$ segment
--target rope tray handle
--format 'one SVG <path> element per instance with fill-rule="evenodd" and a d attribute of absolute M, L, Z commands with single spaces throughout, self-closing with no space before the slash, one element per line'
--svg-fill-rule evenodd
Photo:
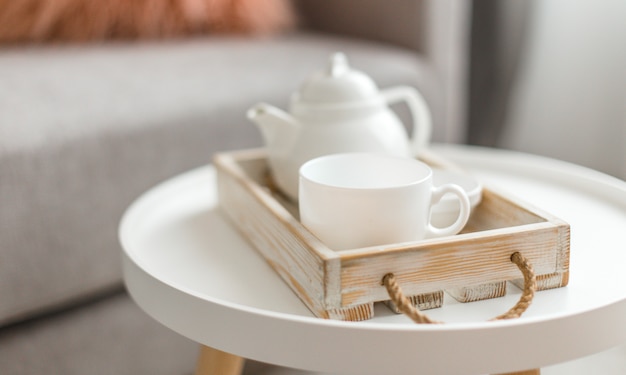
<path fill-rule="evenodd" d="M 524 256 L 520 252 L 516 252 L 511 255 L 510 259 L 519 269 L 524 277 L 524 287 L 522 295 L 516 304 L 505 313 L 491 319 L 489 321 L 519 318 L 524 313 L 531 303 L 537 288 L 536 277 L 532 266 Z M 414 306 L 403 293 L 393 273 L 388 273 L 382 278 L 382 283 L 386 288 L 391 300 L 399 310 L 410 318 L 416 323 L 421 324 L 440 324 L 445 322 L 436 321 L 430 318 Z"/>

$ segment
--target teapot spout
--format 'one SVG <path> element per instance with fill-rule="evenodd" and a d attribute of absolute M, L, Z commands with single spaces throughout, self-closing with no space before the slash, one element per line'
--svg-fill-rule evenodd
<path fill-rule="evenodd" d="M 286 147 L 292 140 L 298 126 L 297 120 L 291 115 L 280 109 L 265 103 L 260 103 L 247 110 L 247 117 L 258 126 L 268 147 L 274 150 Z"/>

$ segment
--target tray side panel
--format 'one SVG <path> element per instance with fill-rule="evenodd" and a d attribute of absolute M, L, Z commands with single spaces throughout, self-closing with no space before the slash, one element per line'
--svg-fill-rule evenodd
<path fill-rule="evenodd" d="M 569 281 L 570 246 L 570 225 L 556 218 L 551 218 L 551 222 L 556 226 L 557 234 L 557 246 L 554 250 L 556 255 L 554 268 L 554 272 L 552 273 L 541 274 L 537 276 L 537 289 L 538 291 L 562 287 L 566 286 Z M 511 281 L 514 285 L 521 289 L 524 282 L 522 278 L 519 278 Z"/>
<path fill-rule="evenodd" d="M 461 233 L 470 233 L 510 227 L 517 226 L 523 224 L 532 224 L 547 221 L 547 219 L 516 203 L 509 197 L 495 191 L 491 188 L 483 187 L 482 200 L 472 213 L 470 219 Z"/>
<path fill-rule="evenodd" d="M 336 297 L 332 300 L 333 294 L 327 290 L 333 286 L 327 282 L 328 276 L 338 279 L 339 265 L 338 258 L 332 259 L 320 257 L 311 247 L 312 239 L 299 237 L 296 227 L 298 223 L 289 223 L 294 218 L 286 212 L 282 212 L 280 207 L 274 207 L 272 201 L 268 201 L 269 195 L 257 185 L 250 184 L 234 160 L 226 156 L 216 156 L 214 162 L 217 172 L 217 184 L 220 207 L 234 225 L 307 306 L 317 317 L 328 318 L 327 305 L 340 307 L 338 292 L 333 293 Z"/>
<path fill-rule="evenodd" d="M 451 239 L 445 239 L 425 241 L 399 249 L 380 251 L 365 256 L 357 254 L 343 256 L 342 261 L 341 283 L 342 305 L 347 306 L 373 300 L 377 301 L 389 299 L 387 293 L 381 283 L 382 276 L 390 272 L 394 273 L 406 294 L 418 294 L 473 285 L 518 279 L 521 273 L 510 260 L 510 256 L 517 251 L 521 252 L 532 264 L 537 275 L 544 275 L 562 271 L 558 254 L 566 245 L 558 227 L 549 222 L 545 222 L 491 231 L 487 237 L 478 233 L 459 235 Z"/>

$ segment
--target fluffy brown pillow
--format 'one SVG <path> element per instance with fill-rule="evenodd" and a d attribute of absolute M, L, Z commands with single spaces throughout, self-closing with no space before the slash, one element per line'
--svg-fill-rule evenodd
<path fill-rule="evenodd" d="M 213 33 L 266 34 L 276 33 L 292 27 L 294 23 L 294 14 L 289 0 L 0 0 L 0 43 L 27 42 L 69 41 L 73 42 L 116 39 L 149 39 L 178 37 L 195 34 Z"/>

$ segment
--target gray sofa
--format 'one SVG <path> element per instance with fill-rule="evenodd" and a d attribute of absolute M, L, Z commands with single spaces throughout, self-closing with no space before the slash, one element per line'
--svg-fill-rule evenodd
<path fill-rule="evenodd" d="M 381 88 L 404 83 L 418 88 L 432 107 L 436 141 L 457 142 L 462 141 L 468 8 L 463 1 L 296 1 L 302 24 L 295 32 L 267 39 L 213 36 L 178 41 L 6 47 L 0 50 L 0 374 L 187 374 L 193 371 L 198 346 L 155 322 L 134 305 L 123 289 L 116 225 L 127 206 L 145 190 L 164 179 L 209 162 L 216 151 L 261 146 L 260 133 L 245 117 L 245 110 L 260 99 L 285 107 L 289 96 L 311 72 L 323 66 L 331 52 L 345 51 L 353 66 L 371 75 Z M 249 363 L 246 373 L 263 373 L 263 364 Z"/>

